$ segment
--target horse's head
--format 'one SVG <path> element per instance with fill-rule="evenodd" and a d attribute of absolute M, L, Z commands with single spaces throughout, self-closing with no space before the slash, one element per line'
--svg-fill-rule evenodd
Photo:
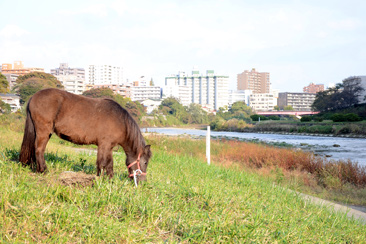
<path fill-rule="evenodd" d="M 143 152 L 138 155 L 132 156 L 127 156 L 126 160 L 126 164 L 128 168 L 129 172 L 129 177 L 133 179 L 134 180 L 136 185 L 137 185 L 139 181 L 145 181 L 146 179 L 146 172 L 149 160 L 151 158 L 152 154 L 150 149 L 150 145 L 148 145 L 144 147 Z"/>

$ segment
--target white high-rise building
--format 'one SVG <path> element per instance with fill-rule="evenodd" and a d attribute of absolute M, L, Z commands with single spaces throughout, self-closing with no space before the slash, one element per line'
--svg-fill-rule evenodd
<path fill-rule="evenodd" d="M 185 72 L 180 72 L 176 75 L 172 75 L 165 78 L 165 83 L 166 87 L 175 86 L 184 86 L 180 89 L 178 89 L 179 96 L 178 99 L 182 101 L 189 101 L 189 103 L 195 103 L 208 108 L 212 110 L 217 110 L 221 107 L 228 105 L 228 76 L 216 75 L 213 70 L 207 70 L 206 75 L 200 75 L 198 70 L 193 70 L 191 76 L 186 75 Z"/>
<path fill-rule="evenodd" d="M 89 65 L 89 84 L 94 85 L 123 85 L 123 68 L 121 67 L 109 65 Z"/>
<path fill-rule="evenodd" d="M 188 106 L 191 102 L 189 92 L 190 94 L 190 90 L 188 86 L 170 85 L 163 87 L 163 98 L 173 97 L 179 100 L 180 103 L 184 106 Z"/>
<path fill-rule="evenodd" d="M 229 91 L 229 103 L 230 107 L 233 103 L 240 101 L 246 102 L 244 103 L 249 106 L 250 102 L 250 95 L 252 94 L 252 90 L 238 90 L 234 91 Z"/>

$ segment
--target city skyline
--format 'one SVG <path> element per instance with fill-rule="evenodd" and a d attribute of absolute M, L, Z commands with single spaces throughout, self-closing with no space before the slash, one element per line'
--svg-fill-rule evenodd
<path fill-rule="evenodd" d="M 200 71 L 211 70 L 229 76 L 229 88 L 235 90 L 237 74 L 254 68 L 260 72 L 269 72 L 271 77 L 271 87 L 282 91 L 299 92 L 310 83 L 321 83 L 327 86 L 331 83 L 338 83 L 350 76 L 366 74 L 364 66 L 366 49 L 363 44 L 365 39 L 366 18 L 362 11 L 366 5 L 363 1 L 305 1 L 279 1 L 275 4 L 269 1 L 224 1 L 218 0 L 208 1 L 105 1 L 101 3 L 97 1 L 81 1 L 73 2 L 66 0 L 59 4 L 49 1 L 19 1 L 0 2 L 2 11 L 0 29 L 0 63 L 11 63 L 20 59 L 29 67 L 43 67 L 47 73 L 60 63 L 68 63 L 72 66 L 86 68 L 92 64 L 109 64 L 123 67 L 126 79 L 134 80 L 143 75 L 149 79 L 153 78 L 156 85 L 163 86 L 166 75 L 181 71 L 189 72 L 195 65 Z"/>

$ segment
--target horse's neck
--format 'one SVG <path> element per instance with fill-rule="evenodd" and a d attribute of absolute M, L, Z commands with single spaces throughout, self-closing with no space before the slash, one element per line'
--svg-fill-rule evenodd
<path fill-rule="evenodd" d="M 125 141 L 125 142 L 120 145 L 123 147 L 123 148 L 127 156 L 129 156 L 134 157 L 140 153 L 141 149 L 140 147 L 133 146 L 133 142 L 129 142 Z"/>
<path fill-rule="evenodd" d="M 144 147 L 145 143 L 145 141 L 139 129 L 138 128 L 138 132 L 136 128 L 136 133 L 133 134 L 125 137 L 123 142 L 120 144 L 123 148 L 126 154 L 127 155 L 133 157 L 134 157 L 139 154 Z M 126 131 L 128 128 L 125 129 L 125 130 Z"/>

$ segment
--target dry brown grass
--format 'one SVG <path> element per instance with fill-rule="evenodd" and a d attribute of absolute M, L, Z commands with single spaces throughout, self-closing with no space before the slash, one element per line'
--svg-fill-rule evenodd
<path fill-rule="evenodd" d="M 325 158 L 316 156 L 312 153 L 289 148 L 280 148 L 264 144 L 253 143 L 231 140 L 213 140 L 211 143 L 211 157 L 212 161 L 228 167 L 234 164 L 247 169 L 264 169 L 272 170 L 277 168 L 282 170 L 284 175 L 294 175 L 299 174 L 304 181 L 304 184 L 311 186 L 316 183 L 324 187 L 336 188 L 345 184 L 351 184 L 360 188 L 366 187 L 366 167 L 362 166 L 350 161 L 335 160 L 329 161 Z M 167 137 L 156 135 L 150 135 L 149 139 L 152 144 L 156 144 L 165 149 L 165 151 L 176 154 L 184 154 L 193 155 L 200 158 L 205 159 L 205 144 L 204 140 L 194 140 L 186 136 L 182 137 Z"/>

